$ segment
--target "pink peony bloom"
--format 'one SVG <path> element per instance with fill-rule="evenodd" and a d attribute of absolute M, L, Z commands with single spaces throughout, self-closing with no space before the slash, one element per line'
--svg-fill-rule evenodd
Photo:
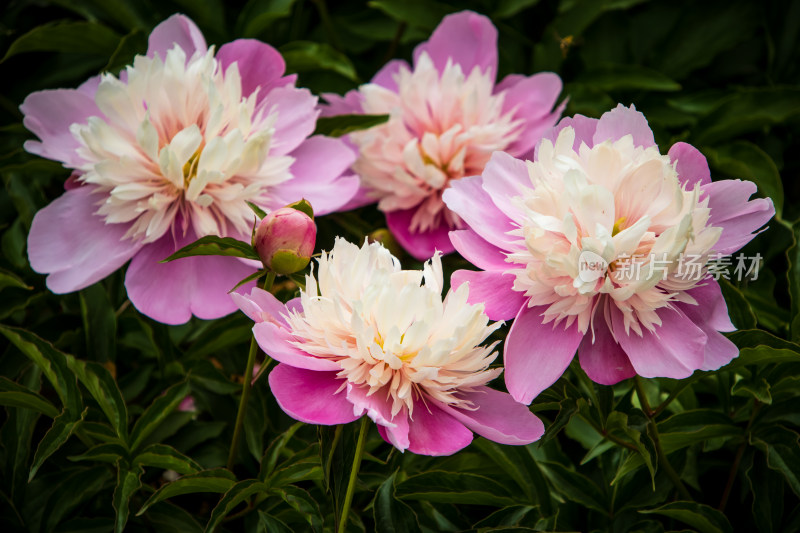
<path fill-rule="evenodd" d="M 464 219 L 471 228 L 451 233 L 454 247 L 484 272 L 458 271 L 453 274 L 452 286 L 470 285 L 470 302 L 485 302 L 487 315 L 496 321 L 516 317 L 505 344 L 506 385 L 512 396 L 526 404 L 561 376 L 577 350 L 581 366 L 593 381 L 610 385 L 637 374 L 647 377 L 685 378 L 697 370 L 716 370 L 738 355 L 737 347 L 719 332 L 733 330 L 718 283 L 708 273 L 708 260 L 718 254 L 732 254 L 753 238 L 753 233 L 770 219 L 775 212 L 770 199 L 747 200 L 757 189 L 750 181 L 730 180 L 711 182 L 708 164 L 700 152 L 686 143 L 676 143 L 665 156 L 660 153 L 644 116 L 633 108 L 619 106 L 597 120 L 579 116 L 561 121 L 538 145 L 534 161 L 521 161 L 501 152 L 493 155 L 482 176 L 458 181 L 443 195 L 448 207 Z"/>
<path fill-rule="evenodd" d="M 356 205 L 378 200 L 378 208 L 386 213 L 388 227 L 403 247 L 418 260 L 428 259 L 437 250 L 447 253 L 454 251 L 447 234 L 451 229 L 463 227 L 462 219 L 444 206 L 441 195 L 453 180 L 481 173 L 493 151 L 502 150 L 520 158 L 529 154 L 544 132 L 556 123 L 563 107 L 551 112 L 562 87 L 560 78 L 552 73 L 542 73 L 529 77 L 511 74 L 497 84 L 497 31 L 488 18 L 468 11 L 446 16 L 429 39 L 415 48 L 413 69 L 404 61 L 396 60 L 389 63 L 369 83 L 343 97 L 327 94 L 322 95 L 331 104 L 323 113 L 332 115 L 349 113 L 390 114 L 390 120 L 383 125 L 349 134 L 348 139 L 361 152 L 353 168 L 361 176 L 363 187 Z"/>
<path fill-rule="evenodd" d="M 277 50 L 255 40 L 238 40 L 222 46 L 216 56 L 192 21 L 176 14 L 152 30 L 147 56 L 139 56 L 117 78 L 109 73 L 91 79 L 76 89 L 46 90 L 29 95 L 21 107 L 26 127 L 40 138 L 24 145 L 29 152 L 61 162 L 74 173 L 66 193 L 36 214 L 28 240 L 29 259 L 34 270 L 48 274 L 47 285 L 55 293 L 73 292 L 99 281 L 131 260 L 124 282 L 131 302 L 144 314 L 171 325 L 186 322 L 192 315 L 211 320 L 236 310 L 226 292 L 256 268 L 236 258 L 207 256 L 188 258 L 166 264 L 157 262 L 184 246 L 205 235 L 229 236 L 249 242 L 253 216 L 245 200 L 271 210 L 306 196 L 321 214 L 339 209 L 358 189 L 358 178 L 343 175 L 355 157 L 343 141 L 319 136 L 308 138 L 315 128 L 317 99 L 308 90 L 295 88 L 295 76 L 283 76 L 285 64 Z"/>
<path fill-rule="evenodd" d="M 284 305 L 266 291 L 254 288 L 249 296 L 232 294 L 239 307 L 256 322 L 253 331 L 260 347 L 280 364 L 269 374 L 269 384 L 281 408 L 298 421 L 325 425 L 349 423 L 366 413 L 377 425 L 382 438 L 400 449 L 428 455 L 448 455 L 468 446 L 475 432 L 491 440 L 507 444 L 526 444 L 537 440 L 544 432 L 542 421 L 508 395 L 485 386 L 503 370 L 489 367 L 498 354 L 492 350 L 497 344 L 481 345 L 501 324 L 490 324 L 482 306 L 467 304 L 467 286 L 451 292 L 442 300 L 442 271 L 439 253 L 420 271 L 401 270 L 398 261 L 377 242 L 360 247 L 338 238 L 332 251 L 319 257 L 316 276 L 308 275 L 301 296 Z"/>

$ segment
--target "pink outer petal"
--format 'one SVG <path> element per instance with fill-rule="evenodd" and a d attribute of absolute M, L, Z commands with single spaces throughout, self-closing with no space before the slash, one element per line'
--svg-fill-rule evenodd
<path fill-rule="evenodd" d="M 324 104 L 320 105 L 321 116 L 328 117 L 340 115 L 357 114 L 363 114 L 362 102 L 364 98 L 358 90 L 351 90 L 343 96 L 333 93 L 322 93 L 321 95 L 325 102 Z"/>
<path fill-rule="evenodd" d="M 394 78 L 395 74 L 403 67 L 410 70 L 407 62 L 402 60 L 391 60 L 382 67 L 374 76 L 370 82 L 373 83 L 395 92 L 398 90 L 397 84 Z"/>
<path fill-rule="evenodd" d="M 520 80 L 506 89 L 503 105 L 504 112 L 515 108 L 514 117 L 524 121 L 524 128 L 521 134 L 506 150 L 510 154 L 520 157 L 532 151 L 545 132 L 556 124 L 564 108 L 563 104 L 554 110 L 555 103 L 562 89 L 562 83 L 560 77 L 554 73 L 544 72 Z"/>
<path fill-rule="evenodd" d="M 522 195 L 525 190 L 531 188 L 531 184 L 526 163 L 505 152 L 495 151 L 485 166 L 482 175 L 482 187 L 489 195 L 496 206 L 508 217 L 516 221 L 523 217 L 522 211 L 512 202 L 512 198 Z"/>
<path fill-rule="evenodd" d="M 644 329 L 641 337 L 631 330 L 629 334 L 625 334 L 622 313 L 613 305 L 610 312 L 616 339 L 625 351 L 636 373 L 644 377 L 664 377 L 681 379 L 689 376 L 703 365 L 705 346 L 707 342 L 707 335 L 680 311 L 667 308 L 660 309 L 658 314 L 662 322 L 662 326 L 657 326 L 656 334 Z"/>
<path fill-rule="evenodd" d="M 166 57 L 166 53 L 177 44 L 185 52 L 188 60 L 197 50 L 205 52 L 208 48 L 202 33 L 192 20 L 182 14 L 175 14 L 155 27 L 148 38 L 148 44 L 147 57 L 154 57 L 157 53 L 163 61 Z"/>
<path fill-rule="evenodd" d="M 422 43 L 416 47 L 413 54 L 415 65 L 422 53 L 427 52 L 439 72 L 443 71 L 449 59 L 460 65 L 465 74 L 471 72 L 474 66 L 478 66 L 483 71 L 490 69 L 496 77 L 498 60 L 497 49 L 497 31 L 488 17 L 469 11 L 464 11 L 444 17 L 427 42 Z"/>
<path fill-rule="evenodd" d="M 494 246 L 504 249 L 510 249 L 508 244 L 511 238 L 505 233 L 515 228 L 512 222 L 504 212 L 496 206 L 487 192 L 483 189 L 483 179 L 479 176 L 468 177 L 453 181 L 443 194 L 443 202 L 454 212 L 474 231 L 481 237 Z"/>
<path fill-rule="evenodd" d="M 463 424 L 469 429 L 488 439 L 502 444 L 517 445 L 524 445 L 538 440 L 544 434 L 544 426 L 541 420 L 537 417 L 525 406 L 517 402 L 508 394 L 481 385 L 473 392 L 459 395 L 459 398 L 470 401 L 478 409 L 474 410 L 461 409 L 441 404 L 441 409 Z"/>
<path fill-rule="evenodd" d="M 92 195 L 92 187 L 85 186 L 71 189 L 35 214 L 28 238 L 28 257 L 34 271 L 48 274 L 47 285 L 50 290 L 59 294 L 80 290 L 104 278 L 119 268 L 138 252 L 141 245 L 123 237 L 130 225 L 124 224 L 106 224 L 103 218 L 94 214 L 98 200 L 102 201 L 102 196 Z"/>
<path fill-rule="evenodd" d="M 286 80 L 282 78 L 285 71 L 285 61 L 279 52 L 271 46 L 260 41 L 249 39 L 241 39 L 222 45 L 215 57 L 225 72 L 232 63 L 237 62 L 242 84 L 242 96 L 248 96 L 259 88 L 259 101 L 265 97 L 272 88 L 285 85 Z"/>
<path fill-rule="evenodd" d="M 236 305 L 227 292 L 244 278 L 253 273 L 256 269 L 232 257 L 210 256 L 187 257 L 167 263 L 158 263 L 182 247 L 196 240 L 191 230 L 187 235 L 176 239 L 169 233 L 153 243 L 144 246 L 131 262 L 126 275 L 125 284 L 130 300 L 140 312 L 158 321 L 168 324 L 181 324 L 187 322 L 193 314 L 201 319 L 214 319 L 228 314 L 236 310 Z"/>
<path fill-rule="evenodd" d="M 29 95 L 20 107 L 21 112 L 25 115 L 23 122 L 26 128 L 35 134 L 42 142 L 30 140 L 25 142 L 24 147 L 28 152 L 50 159 L 62 162 L 68 167 L 77 167 L 84 162 L 76 151 L 80 144 L 69 131 L 72 123 L 86 123 L 91 116 L 103 116 L 91 96 L 84 91 L 68 89 L 37 91 Z"/>
<path fill-rule="evenodd" d="M 278 118 L 275 125 L 275 132 L 270 149 L 270 155 L 285 155 L 290 153 L 301 145 L 314 131 L 319 111 L 316 106 L 318 100 L 308 89 L 299 89 L 292 86 L 282 86 L 271 90 L 261 104 L 270 109 L 275 106 L 278 112 Z"/>
<path fill-rule="evenodd" d="M 702 191 L 709 195 L 709 201 L 710 215 L 709 224 L 723 228 L 723 232 L 714 247 L 714 251 L 724 254 L 730 254 L 738 250 L 755 237 L 753 233 L 771 219 L 775 212 L 771 199 L 760 198 L 748 201 L 751 195 L 755 193 L 757 189 L 756 185 L 750 181 L 734 180 L 723 180 L 710 183 L 702 187 Z"/>
<path fill-rule="evenodd" d="M 409 426 L 409 450 L 416 454 L 437 456 L 450 455 L 462 449 L 471 443 L 473 436 L 472 432 L 452 416 L 441 409 L 439 402 L 426 397 L 423 401 L 416 399 Z"/>
<path fill-rule="evenodd" d="M 703 284 L 686 292 L 697 301 L 698 305 L 683 303 L 676 304 L 687 317 L 698 325 L 703 323 L 708 324 L 713 330 L 728 332 L 737 330 L 730 320 L 727 308 L 719 283 L 711 277 L 704 280 Z"/>
<path fill-rule="evenodd" d="M 445 254 L 453 252 L 454 248 L 449 238 L 450 227 L 445 223 L 424 232 L 412 233 L 409 229 L 415 208 L 386 212 L 387 226 L 395 238 L 408 253 L 420 261 L 424 261 L 432 257 L 437 250 Z"/>
<path fill-rule="evenodd" d="M 636 374 L 627 355 L 620 345 L 615 341 L 605 319 L 595 319 L 593 326 L 594 339 L 591 331 L 586 334 L 578 349 L 579 360 L 582 368 L 592 381 L 605 385 L 613 385 Z"/>
<path fill-rule="evenodd" d="M 699 326 L 707 336 L 708 340 L 705 347 L 703 363 L 699 369 L 706 371 L 716 370 L 726 365 L 739 355 L 739 349 L 735 344 L 723 335 L 706 324 L 699 324 Z"/>
<path fill-rule="evenodd" d="M 277 361 L 299 368 L 318 371 L 341 371 L 341 366 L 332 360 L 315 357 L 290 344 L 294 340 L 289 331 L 270 322 L 259 322 L 253 328 L 254 336 L 258 344 L 264 352 Z"/>
<path fill-rule="evenodd" d="M 629 108 L 619 104 L 616 108 L 603 114 L 599 120 L 593 140 L 595 145 L 608 140 L 616 141 L 629 134 L 633 136 L 634 145 L 644 147 L 656 146 L 652 131 L 644 115 L 633 106 Z"/>
<path fill-rule="evenodd" d="M 696 184 L 705 185 L 711 182 L 710 172 L 706 158 L 701 152 L 692 146 L 686 143 L 678 142 L 671 147 L 668 153 L 670 160 L 676 164 L 676 169 L 681 183 L 690 188 Z"/>
<path fill-rule="evenodd" d="M 469 284 L 469 290 L 468 303 L 473 304 L 483 303 L 485 307 L 485 313 L 492 320 L 509 320 L 515 317 L 525 304 L 527 299 L 524 294 L 513 290 L 513 284 L 516 276 L 512 274 L 504 274 L 499 271 L 480 271 L 458 270 L 453 273 L 451 279 L 451 287 L 456 288 L 465 282 Z"/>
<path fill-rule="evenodd" d="M 295 419 L 306 423 L 327 425 L 344 424 L 354 421 L 358 418 L 353 412 L 353 405 L 347 400 L 344 391 L 336 392 L 342 384 L 342 380 L 336 378 L 336 372 L 321 372 L 296 368 L 282 363 L 270 372 L 268 380 L 271 389 L 280 407 L 288 414 Z"/>
<path fill-rule="evenodd" d="M 356 193 L 360 187 L 358 177 L 351 175 L 343 175 L 355 160 L 357 154 L 342 140 L 318 135 L 309 138 L 290 154 L 295 160 L 290 169 L 293 178 L 274 187 L 271 192 L 275 198 L 275 207 L 286 205 L 304 198 L 310 202 L 316 215 L 322 215 L 340 210 Z"/>
<path fill-rule="evenodd" d="M 562 118 L 555 127 L 543 134 L 542 138 L 547 139 L 554 144 L 561 130 L 567 127 L 572 127 L 575 132 L 575 139 L 573 145 L 575 151 L 579 150 L 581 144 L 585 144 L 590 148 L 594 146 L 593 138 L 597 129 L 598 119 L 590 118 L 578 114 L 571 117 Z M 537 144 L 534 156 L 536 160 L 539 145 Z"/>
<path fill-rule="evenodd" d="M 260 288 L 254 287 L 249 294 L 243 294 L 236 292 L 230 294 L 239 309 L 255 322 L 258 323 L 270 321 L 284 327 L 289 327 L 284 317 L 288 312 L 287 306 L 282 303 L 271 293 Z"/>
<path fill-rule="evenodd" d="M 527 405 L 540 393 L 559 379 L 570 363 L 584 335 L 578 328 L 576 323 L 565 329 L 563 325 L 543 324 L 541 315 L 545 308 L 524 306 L 519 312 L 506 338 L 504 355 L 505 381 L 509 392 L 515 400 Z"/>
<path fill-rule="evenodd" d="M 479 268 L 486 270 L 504 270 L 508 269 L 510 265 L 505 261 L 506 256 L 501 249 L 489 243 L 479 236 L 471 229 L 452 231 L 449 234 L 451 242 L 456 250 L 466 259 Z"/>
<path fill-rule="evenodd" d="M 348 384 L 347 389 L 347 399 L 353 404 L 354 412 L 361 417 L 365 412 L 384 432 L 384 439 L 401 451 L 405 451 L 409 446 L 409 423 L 407 410 L 404 406 L 393 418 L 391 414 L 391 404 L 380 390 L 367 397 L 367 387 Z"/>

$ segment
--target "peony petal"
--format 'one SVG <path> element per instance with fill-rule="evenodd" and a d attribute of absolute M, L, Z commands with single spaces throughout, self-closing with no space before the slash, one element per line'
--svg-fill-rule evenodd
<path fill-rule="evenodd" d="M 563 118 L 555 127 L 543 134 L 542 139 L 548 139 L 551 143 L 555 144 L 558 135 L 564 128 L 571 127 L 575 132 L 575 139 L 573 145 L 573 149 L 578 152 L 582 144 L 586 144 L 590 148 L 594 146 L 593 138 L 597 129 L 598 119 L 590 118 L 577 114 L 572 117 Z M 533 158 L 536 159 L 538 151 L 538 144 Z"/>
<path fill-rule="evenodd" d="M 384 439 L 401 451 L 405 451 L 409 446 L 409 423 L 407 410 L 404 406 L 393 418 L 391 414 L 391 398 L 387 398 L 378 391 L 377 393 L 367 396 L 368 387 L 347 385 L 347 398 L 353 405 L 354 411 L 359 417 L 366 413 L 379 427 L 384 429 L 385 434 Z"/>
<path fill-rule="evenodd" d="M 506 338 L 504 355 L 505 381 L 509 392 L 517 401 L 527 405 L 540 393 L 558 380 L 569 365 L 584 335 L 577 327 L 577 322 L 565 329 L 563 325 L 543 324 L 541 316 L 545 308 L 524 306 L 519 312 Z"/>
<path fill-rule="evenodd" d="M 478 235 L 471 229 L 452 231 L 448 234 L 455 250 L 471 263 L 479 268 L 486 270 L 507 270 L 511 265 L 505 261 L 506 256 L 501 249 L 489 243 Z"/>
<path fill-rule="evenodd" d="M 187 322 L 193 315 L 203 319 L 215 319 L 226 315 L 236 310 L 236 305 L 227 292 L 240 281 L 257 270 L 234 257 L 208 256 L 187 257 L 167 263 L 158 263 L 182 247 L 196 240 L 192 231 L 185 236 L 175 239 L 169 233 L 153 243 L 144 246 L 133 259 L 127 271 L 125 285 L 131 302 L 142 313 L 158 321 L 168 324 L 181 324 Z"/>
<path fill-rule="evenodd" d="M 275 132 L 270 149 L 270 155 L 285 155 L 290 153 L 301 145 L 313 132 L 316 126 L 316 120 L 320 110 L 316 107 L 317 99 L 308 89 L 299 89 L 292 86 L 285 86 L 275 88 L 269 92 L 263 103 L 269 108 L 275 106 L 278 112 L 278 118 L 275 125 Z"/>
<path fill-rule="evenodd" d="M 27 242 L 29 260 L 33 269 L 38 272 L 48 274 L 47 285 L 50 290 L 60 294 L 79 290 L 101 280 L 121 267 L 140 250 L 141 245 L 123 237 L 129 228 L 129 224 L 106 224 L 103 218 L 93 214 L 97 207 L 98 197 L 92 194 L 92 187 L 84 186 L 69 190 L 35 214 Z"/>
<path fill-rule="evenodd" d="M 23 122 L 25 127 L 37 136 L 42 142 L 30 140 L 25 142 L 24 147 L 30 153 L 61 162 L 67 167 L 74 168 L 86 163 L 76 151 L 81 145 L 71 132 L 70 127 L 73 123 L 85 124 L 91 116 L 103 116 L 97 107 L 92 96 L 85 91 L 68 89 L 57 89 L 35 92 L 27 96 L 20 108 L 24 116 Z"/>
<path fill-rule="evenodd" d="M 449 232 L 452 228 L 445 222 L 436 227 L 424 232 L 414 233 L 409 230 L 412 218 L 416 208 L 392 211 L 386 213 L 387 226 L 400 245 L 411 255 L 418 260 L 424 261 L 432 257 L 437 250 L 444 254 L 453 252 L 454 248 L 449 238 Z"/>
<path fill-rule="evenodd" d="M 285 81 L 282 77 L 285 71 L 285 61 L 279 52 L 271 46 L 260 41 L 252 39 L 239 39 L 222 46 L 215 56 L 221 67 L 225 72 L 232 63 L 237 62 L 242 84 L 242 95 L 246 97 L 252 94 L 255 90 L 259 89 L 259 101 L 263 99 L 273 88 L 285 85 Z"/>
<path fill-rule="evenodd" d="M 513 285 L 516 278 L 515 274 L 505 274 L 499 271 L 480 271 L 458 270 L 452 274 L 451 285 L 454 290 L 465 282 L 469 284 L 469 290 L 468 303 L 473 304 L 483 303 L 485 307 L 484 311 L 489 318 L 496 321 L 513 319 L 525 304 L 527 300 L 523 292 L 513 291 Z"/>
<path fill-rule="evenodd" d="M 584 337 L 578 349 L 580 365 L 592 381 L 605 385 L 612 385 L 628 378 L 633 377 L 636 373 L 627 355 L 620 345 L 616 342 L 604 319 L 594 321 L 593 331 L 588 332 Z"/>
<path fill-rule="evenodd" d="M 242 294 L 235 292 L 230 294 L 239 309 L 255 322 L 259 323 L 269 319 L 263 315 L 268 315 L 274 322 L 285 327 L 289 327 L 284 317 L 288 312 L 287 306 L 280 302 L 273 294 L 258 287 L 254 287 L 249 294 Z"/>
<path fill-rule="evenodd" d="M 739 355 L 739 349 L 735 344 L 723 335 L 706 324 L 699 324 L 699 326 L 707 336 L 708 340 L 705 347 L 703 363 L 699 369 L 706 371 L 716 370 L 726 365 Z"/>
<path fill-rule="evenodd" d="M 379 85 L 396 93 L 398 89 L 397 83 L 394 78 L 395 75 L 403 66 L 410 70 L 407 62 L 402 60 L 391 60 L 382 67 L 375 75 L 370 82 Z"/>
<path fill-rule="evenodd" d="M 409 450 L 415 454 L 437 456 L 450 455 L 462 449 L 471 443 L 473 436 L 472 432 L 461 423 L 441 409 L 439 402 L 425 397 L 424 401 L 416 400 L 409 425 Z"/>
<path fill-rule="evenodd" d="M 704 155 L 694 147 L 686 143 L 678 142 L 671 147 L 668 153 L 671 161 L 676 164 L 676 169 L 681 183 L 690 188 L 697 184 L 706 185 L 711 182 L 710 172 L 707 161 Z"/>
<path fill-rule="evenodd" d="M 483 72 L 490 68 L 493 75 L 497 76 L 497 31 L 489 18 L 470 11 L 464 11 L 445 16 L 434 31 L 429 40 L 417 46 L 413 53 L 415 65 L 422 53 L 425 52 L 429 55 L 438 71 L 442 72 L 446 66 L 449 59 L 461 66 L 463 73 L 468 74 L 477 65 Z"/>
<path fill-rule="evenodd" d="M 544 133 L 555 125 L 563 111 L 564 105 L 553 108 L 562 89 L 562 83 L 560 77 L 553 73 L 545 72 L 519 79 L 517 83 L 508 86 L 505 92 L 503 107 L 504 112 L 514 110 L 514 117 L 524 121 L 524 126 L 520 136 L 505 150 L 518 158 L 531 152 Z"/>
<path fill-rule="evenodd" d="M 477 409 L 473 410 L 461 409 L 445 405 L 441 405 L 442 410 L 449 414 L 469 429 L 488 439 L 502 444 L 517 445 L 524 445 L 538 440 L 544 434 L 544 426 L 541 420 L 536 416 L 524 405 L 515 401 L 509 394 L 498 391 L 485 386 L 480 386 L 473 392 L 459 395 L 459 398 L 471 402 Z"/>
<path fill-rule="evenodd" d="M 686 316 L 698 325 L 705 323 L 715 330 L 728 332 L 737 330 L 730 320 L 727 308 L 719 283 L 710 277 L 704 280 L 702 285 L 690 290 L 686 293 L 697 301 L 698 305 L 683 303 L 676 304 Z"/>
<path fill-rule="evenodd" d="M 627 135 L 632 135 L 635 146 L 645 147 L 656 146 L 652 131 L 644 115 L 633 106 L 629 108 L 619 104 L 616 108 L 603 114 L 599 120 L 593 139 L 593 144 L 598 144 L 608 140 L 616 141 Z"/>
<path fill-rule="evenodd" d="M 341 371 L 341 366 L 332 360 L 316 357 L 305 352 L 290 343 L 294 340 L 289 331 L 270 322 L 258 322 L 253 328 L 254 336 L 258 344 L 265 353 L 275 360 L 292 366 L 292 367 L 318 371 Z"/>
<path fill-rule="evenodd" d="M 511 200 L 522 195 L 525 190 L 531 188 L 527 165 L 525 162 L 512 156 L 505 152 L 495 151 L 485 167 L 482 176 L 482 186 L 491 198 L 494 204 L 508 217 L 514 220 L 519 220 L 524 216 L 521 210 Z"/>
<path fill-rule="evenodd" d="M 187 61 L 197 51 L 205 52 L 208 48 L 202 33 L 193 21 L 184 15 L 175 14 L 155 27 L 148 38 L 148 44 L 147 57 L 153 57 L 157 54 L 163 61 L 166 57 L 166 53 L 176 44 L 186 53 Z"/>
<path fill-rule="evenodd" d="M 681 379 L 689 376 L 703 364 L 705 346 L 707 341 L 707 335 L 679 310 L 664 308 L 659 310 L 658 315 L 662 322 L 657 328 L 655 333 L 645 329 L 641 337 L 634 332 L 625 333 L 622 314 L 613 304 L 610 312 L 615 336 L 620 345 L 625 351 L 636 373 L 644 377 L 664 377 Z"/>
<path fill-rule="evenodd" d="M 714 247 L 715 251 L 721 254 L 730 254 L 738 250 L 755 237 L 754 231 L 760 228 L 771 219 L 775 212 L 771 198 L 762 198 L 748 200 L 757 190 L 756 185 L 750 181 L 734 180 L 723 180 L 710 183 L 702 187 L 702 191 L 709 195 L 709 208 L 711 209 L 709 223 L 711 225 L 723 228 L 723 232 Z"/>
<path fill-rule="evenodd" d="M 281 408 L 294 419 L 307 423 L 327 425 L 344 424 L 354 421 L 359 417 L 353 414 L 353 405 L 347 400 L 344 391 L 337 392 L 343 382 L 336 377 L 336 372 L 321 372 L 296 368 L 282 363 L 270 372 L 268 380 L 272 392 Z"/>
<path fill-rule="evenodd" d="M 340 115 L 357 114 L 363 114 L 362 103 L 364 98 L 358 90 L 351 90 L 343 96 L 338 95 L 334 93 L 320 93 L 325 102 L 324 104 L 320 106 L 321 116 L 328 117 Z"/>
<path fill-rule="evenodd" d="M 453 181 L 443 194 L 443 202 L 454 212 L 474 231 L 492 245 L 509 250 L 508 243 L 513 239 L 505 233 L 516 228 L 504 212 L 497 207 L 483 187 L 483 179 L 479 176 L 474 176 Z"/>

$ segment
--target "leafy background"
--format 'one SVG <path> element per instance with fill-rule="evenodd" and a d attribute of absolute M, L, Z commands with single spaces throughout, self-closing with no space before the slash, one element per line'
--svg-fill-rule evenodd
<path fill-rule="evenodd" d="M 630 380 L 611 387 L 593 385 L 576 365 L 531 406 L 549 428 L 541 442 L 524 447 L 501 446 L 480 438 L 454 457 L 434 458 L 397 453 L 371 429 L 350 517 L 352 531 L 741 531 L 800 532 L 800 248 L 799 132 L 800 104 L 800 2 L 588 0 L 474 0 L 469 2 L 272 0 L 224 3 L 220 0 L 11 0 L 0 15 L 0 173 L 5 188 L 0 196 L 0 353 L 0 530 L 5 531 L 333 531 L 355 449 L 356 424 L 338 429 L 297 424 L 279 410 L 261 377 L 251 397 L 239 461 L 233 472 L 224 469 L 252 324 L 241 314 L 169 328 L 140 315 L 127 303 L 121 271 L 76 294 L 51 295 L 26 261 L 25 240 L 34 213 L 60 194 L 68 172 L 56 163 L 29 156 L 20 147 L 28 137 L 18 107 L 28 93 L 46 88 L 73 87 L 102 70 L 115 73 L 145 49 L 149 30 L 174 12 L 185 12 L 201 27 L 209 43 L 220 45 L 239 37 L 259 38 L 278 48 L 302 85 L 319 92 L 343 92 L 365 82 L 390 58 L 409 58 L 414 46 L 428 36 L 444 14 L 466 8 L 490 15 L 500 31 L 500 75 L 553 70 L 563 77 L 569 113 L 597 116 L 619 102 L 635 105 L 647 115 L 663 153 L 676 140 L 695 144 L 708 158 L 714 177 L 752 179 L 774 202 L 778 215 L 743 252 L 765 258 L 757 280 L 722 283 L 742 354 L 721 372 L 697 372 L 687 380 L 656 379 L 642 382 L 649 406 L 641 404 Z M 328 248 L 337 233 L 358 242 L 385 223 L 374 207 L 318 219 L 320 248 Z M 656 460 L 659 444 L 690 493 L 680 496 Z M 296 287 L 287 281 L 277 286 L 279 296 L 290 298 Z M 177 409 L 187 394 L 195 399 L 195 411 Z M 463 260 L 450 256 L 446 268 L 464 267 Z"/>

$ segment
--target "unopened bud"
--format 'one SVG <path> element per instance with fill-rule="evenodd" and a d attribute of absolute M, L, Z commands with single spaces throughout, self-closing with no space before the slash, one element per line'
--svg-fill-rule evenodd
<path fill-rule="evenodd" d="M 303 270 L 308 264 L 313 253 L 316 237 L 316 227 L 312 218 L 302 211 L 291 207 L 284 207 L 271 212 L 260 223 L 255 233 L 254 246 L 259 256 L 266 267 L 278 274 L 287 275 Z"/>

